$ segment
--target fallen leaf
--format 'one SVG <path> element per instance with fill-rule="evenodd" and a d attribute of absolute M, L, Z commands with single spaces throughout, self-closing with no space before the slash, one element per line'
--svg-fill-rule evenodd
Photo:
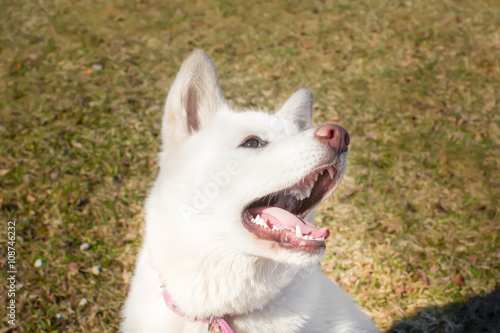
<path fill-rule="evenodd" d="M 459 272 L 455 277 L 455 284 L 460 287 L 466 286 L 465 285 L 465 284 L 461 274 Z"/>
<path fill-rule="evenodd" d="M 93 72 L 92 68 L 88 68 L 83 71 L 81 72 L 84 74 L 91 74 Z"/>
<path fill-rule="evenodd" d="M 123 240 L 126 241 L 135 241 L 137 238 L 137 233 L 135 232 L 129 232 L 124 236 Z"/>
<path fill-rule="evenodd" d="M 95 265 L 90 269 L 90 272 L 95 275 L 99 275 L 101 271 L 101 268 L 99 266 Z"/>
<path fill-rule="evenodd" d="M 364 139 L 372 139 L 372 140 L 377 138 L 377 133 L 373 131 L 368 132 L 370 133 L 366 133 L 368 134 L 364 136 Z"/>
<path fill-rule="evenodd" d="M 467 257 L 469 261 L 473 264 L 475 264 L 478 258 L 476 255 L 470 255 Z"/>
<path fill-rule="evenodd" d="M 10 172 L 10 169 L 1 169 L 0 172 L 0 176 L 4 176 L 5 175 L 9 172 Z"/>
<path fill-rule="evenodd" d="M 392 186 L 388 185 L 385 187 L 385 191 L 388 193 L 394 193 L 394 188 Z"/>
<path fill-rule="evenodd" d="M 78 274 L 80 267 L 78 263 L 74 262 L 70 262 L 68 265 L 67 269 L 69 277 L 70 276 L 74 276 L 74 275 Z"/>
<path fill-rule="evenodd" d="M 447 213 L 449 210 L 449 208 L 444 205 L 440 202 L 438 203 L 437 203 L 435 207 L 438 211 L 440 213 Z"/>
<path fill-rule="evenodd" d="M 431 274 L 435 274 L 439 271 L 439 267 L 435 265 L 433 266 L 429 269 L 429 271 Z"/>
<path fill-rule="evenodd" d="M 78 149 L 82 149 L 85 147 L 82 144 L 76 141 L 72 141 L 71 143 L 73 147 L 77 148 Z"/>
<path fill-rule="evenodd" d="M 486 210 L 487 206 L 484 204 L 478 204 L 474 206 L 473 205 L 472 210 L 477 211 L 482 211 Z"/>
<path fill-rule="evenodd" d="M 405 291 L 404 287 L 399 286 L 395 286 L 394 291 L 399 297 L 403 297 L 404 293 L 405 295 Z"/>
<path fill-rule="evenodd" d="M 30 194 L 29 193 L 26 197 L 26 200 L 29 202 L 33 202 L 37 199 L 35 197 Z"/>
<path fill-rule="evenodd" d="M 309 41 L 305 42 L 304 46 L 306 49 L 310 49 L 314 47 L 314 42 L 312 41 Z"/>
<path fill-rule="evenodd" d="M 350 197 L 359 191 L 361 189 L 358 187 L 354 187 L 356 188 L 348 188 L 344 189 L 344 196 L 346 197 Z"/>
<path fill-rule="evenodd" d="M 403 224 L 401 220 L 397 219 L 387 219 L 381 221 L 381 225 L 385 227 L 385 230 L 389 233 L 396 232 L 394 233 L 399 233 L 401 232 L 403 228 Z"/>
<path fill-rule="evenodd" d="M 19 70 L 21 68 L 21 64 L 19 63 L 17 63 L 11 67 L 13 68 L 11 69 L 15 70 Z"/>
<path fill-rule="evenodd" d="M 54 171 L 50 173 L 50 179 L 52 180 L 56 180 L 59 176 L 59 175 L 58 171 Z"/>
<path fill-rule="evenodd" d="M 430 280 L 426 273 L 423 269 L 421 269 L 418 271 L 421 279 L 426 285 L 430 285 Z"/>

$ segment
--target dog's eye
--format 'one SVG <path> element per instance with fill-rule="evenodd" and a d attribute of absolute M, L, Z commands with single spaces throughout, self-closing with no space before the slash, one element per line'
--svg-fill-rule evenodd
<path fill-rule="evenodd" d="M 266 143 L 260 140 L 259 138 L 255 137 L 248 137 L 240 146 L 240 147 L 249 148 L 259 148 L 265 145 Z"/>

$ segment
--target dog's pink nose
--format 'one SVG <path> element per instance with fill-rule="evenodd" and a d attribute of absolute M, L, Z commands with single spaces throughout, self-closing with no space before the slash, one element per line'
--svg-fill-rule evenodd
<path fill-rule="evenodd" d="M 318 128 L 315 133 L 315 137 L 319 140 L 323 142 L 328 142 L 329 145 L 340 153 L 347 151 L 350 140 L 348 132 L 342 127 L 336 124 L 329 124 L 327 125 L 323 125 Z"/>

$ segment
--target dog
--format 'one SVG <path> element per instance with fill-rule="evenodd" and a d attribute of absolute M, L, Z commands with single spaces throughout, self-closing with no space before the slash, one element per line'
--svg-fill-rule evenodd
<path fill-rule="evenodd" d="M 353 299 L 323 275 L 318 264 L 325 252 L 325 240 L 331 232 L 326 228 L 318 228 L 312 223 L 316 206 L 325 199 L 337 188 L 345 171 L 349 140 L 349 132 L 334 123 L 311 129 L 313 96 L 307 88 L 295 92 L 275 114 L 252 110 L 235 112 L 224 99 L 212 61 L 204 51 L 195 50 L 184 61 L 167 97 L 162 122 L 162 150 L 159 156 L 159 173 L 145 204 L 145 232 L 130 290 L 123 311 L 122 332 L 270 332 L 379 332 L 372 320 L 358 308 Z"/>

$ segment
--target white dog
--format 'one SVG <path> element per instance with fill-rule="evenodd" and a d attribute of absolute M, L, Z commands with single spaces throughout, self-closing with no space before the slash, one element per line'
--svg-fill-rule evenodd
<path fill-rule="evenodd" d="M 372 321 L 361 311 L 350 297 L 322 274 L 318 262 L 325 253 L 325 239 L 330 235 L 327 228 L 317 228 L 312 222 L 315 207 L 336 189 L 344 173 L 348 151 L 349 137 L 346 130 L 334 124 L 311 128 L 313 96 L 309 89 L 298 90 L 275 115 L 254 111 L 234 112 L 224 100 L 212 62 L 203 51 L 197 50 L 190 54 L 182 65 L 167 98 L 162 123 L 163 150 L 159 156 L 160 172 L 146 203 L 146 224 L 144 242 L 137 261 L 136 270 L 124 309 L 123 332 L 205 332 L 209 330 L 225 332 L 379 332 Z"/>

